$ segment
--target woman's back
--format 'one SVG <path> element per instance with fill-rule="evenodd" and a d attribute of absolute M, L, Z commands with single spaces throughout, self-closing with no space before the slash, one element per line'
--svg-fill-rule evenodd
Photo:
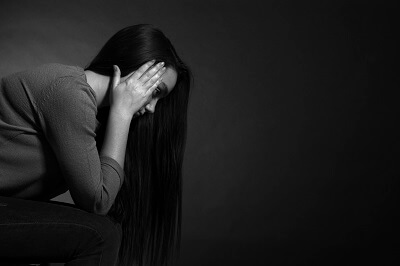
<path fill-rule="evenodd" d="M 84 198 L 83 194 L 73 190 L 79 186 L 82 191 L 86 188 L 85 194 L 90 190 L 87 195 L 102 194 L 96 190 L 101 189 L 102 176 L 98 153 L 95 144 L 96 115 L 97 111 L 95 94 L 86 81 L 84 70 L 80 67 L 57 64 L 46 64 L 28 71 L 20 72 L 1 79 L 0 96 L 0 194 L 3 195 L 34 199 L 50 199 L 66 191 L 69 187 L 75 199 Z M 120 186 L 119 177 L 108 185 L 114 190 L 118 190 Z M 121 175 L 122 169 L 118 169 L 119 175 L 113 169 L 106 171 L 110 176 Z M 112 168 L 118 168 L 112 161 Z"/>

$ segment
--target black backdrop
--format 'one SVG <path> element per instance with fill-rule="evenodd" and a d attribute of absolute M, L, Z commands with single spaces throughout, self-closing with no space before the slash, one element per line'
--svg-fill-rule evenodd
<path fill-rule="evenodd" d="M 396 36 L 398 32 L 394 25 L 396 14 L 394 7 L 384 3 L 370 4 L 348 1 L 90 1 L 0 1 L 0 76 L 48 62 L 55 62 L 85 66 L 107 39 L 120 28 L 137 23 L 151 23 L 161 28 L 171 40 L 180 54 L 194 70 L 195 84 L 190 104 L 188 138 L 184 170 L 184 196 L 182 249 L 179 265 L 355 265 L 373 261 L 378 265 L 393 265 L 400 262 L 398 224 L 399 163 L 398 100 L 394 93 L 398 88 Z M 62 195 L 59 200 L 70 201 L 67 195 Z"/>

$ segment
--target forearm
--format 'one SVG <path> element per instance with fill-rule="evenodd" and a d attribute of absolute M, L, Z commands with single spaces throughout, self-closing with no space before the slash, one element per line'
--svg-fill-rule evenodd
<path fill-rule="evenodd" d="M 110 157 L 119 163 L 122 168 L 124 167 L 124 163 L 127 141 L 131 119 L 135 113 L 152 99 L 153 93 L 162 80 L 161 75 L 165 72 L 164 63 L 160 63 L 150 69 L 146 75 L 143 74 L 154 64 L 155 60 L 153 60 L 143 65 L 136 71 L 131 74 L 127 79 L 120 83 L 120 76 L 121 72 L 117 66 L 114 66 L 114 73 L 112 83 L 112 90 L 110 93 L 110 111 L 102 149 L 100 155 Z"/>
<path fill-rule="evenodd" d="M 110 111 L 107 124 L 102 148 L 100 152 L 100 156 L 107 156 L 113 159 L 119 163 L 122 168 L 124 167 L 124 163 L 127 141 L 131 118 L 120 114 L 121 113 L 114 111 L 111 107 Z"/>

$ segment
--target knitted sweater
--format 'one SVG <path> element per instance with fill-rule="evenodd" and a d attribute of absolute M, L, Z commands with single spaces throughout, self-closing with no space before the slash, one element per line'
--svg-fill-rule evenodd
<path fill-rule="evenodd" d="M 44 200 L 50 199 L 69 190 L 76 205 L 84 210 L 100 214 L 106 214 L 111 207 L 122 184 L 124 176 L 122 167 L 113 159 L 108 157 L 99 157 L 95 139 L 97 122 L 96 118 L 97 110 L 95 93 L 86 80 L 86 76 L 82 67 L 57 64 L 46 64 L 30 70 L 16 73 L 0 79 L 0 195 L 29 199 Z"/>

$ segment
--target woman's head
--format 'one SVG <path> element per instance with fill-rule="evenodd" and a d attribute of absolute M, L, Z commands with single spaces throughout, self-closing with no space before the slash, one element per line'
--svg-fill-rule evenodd
<path fill-rule="evenodd" d="M 187 67 L 178 56 L 169 39 L 158 29 L 148 24 L 141 24 L 127 27 L 119 31 L 109 39 L 97 55 L 85 70 L 90 70 L 99 74 L 113 76 L 113 65 L 118 65 L 121 71 L 121 77 L 125 77 L 147 62 L 154 59 L 158 62 L 164 62 L 167 69 L 163 76 L 164 83 L 159 88 L 167 87 L 170 91 L 176 87 L 182 87 L 180 83 L 188 83 L 190 78 L 190 74 Z M 147 106 L 140 110 L 140 114 L 147 112 L 153 112 L 157 103 L 156 99 Z M 188 87 L 187 84 L 183 87 Z"/>
<path fill-rule="evenodd" d="M 182 167 L 186 136 L 188 102 L 192 78 L 189 68 L 182 62 L 168 38 L 159 30 L 150 25 L 142 24 L 124 28 L 111 37 L 98 54 L 85 70 L 90 70 L 96 73 L 109 76 L 113 76 L 113 65 L 118 65 L 122 77 L 126 76 L 147 62 L 154 59 L 158 62 L 164 62 L 167 70 L 163 75 L 163 83 L 158 87 L 161 91 L 160 95 L 155 95 L 151 102 L 144 107 L 148 113 L 131 121 L 129 132 L 124 166 L 125 178 L 123 185 L 108 215 L 122 223 L 123 237 L 120 250 L 120 265 L 140 265 L 144 264 L 155 265 L 163 265 L 172 258 L 175 251 L 179 251 L 181 218 L 182 182 Z M 106 127 L 102 127 L 97 133 L 98 149 L 101 149 L 102 139 Z M 106 112 L 100 110 L 98 118 L 103 125 L 107 121 L 107 117 L 99 117 Z"/>
<path fill-rule="evenodd" d="M 153 113 L 155 112 L 156 106 L 158 101 L 168 96 L 174 88 L 176 84 L 178 76 L 176 70 L 171 67 L 167 67 L 165 72 L 162 75 L 162 81 L 154 91 L 152 96 L 148 103 L 139 110 L 134 116 L 135 117 L 145 114 L 146 112 Z"/>

